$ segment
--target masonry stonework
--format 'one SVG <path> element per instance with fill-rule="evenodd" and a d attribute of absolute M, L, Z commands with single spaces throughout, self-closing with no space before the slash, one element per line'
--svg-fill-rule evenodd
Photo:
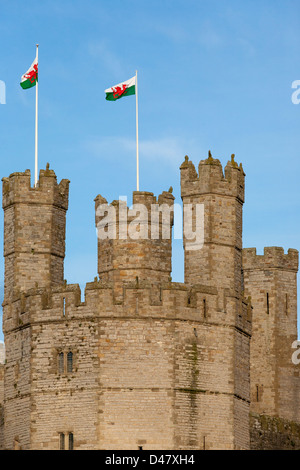
<path fill-rule="evenodd" d="M 31 188 L 29 170 L 3 178 L 5 293 L 3 305 L 3 327 L 5 342 L 5 364 L 0 365 L 0 449 L 128 449 L 203 450 L 218 449 L 299 448 L 299 367 L 291 362 L 291 344 L 297 337 L 296 275 L 298 268 L 298 252 L 291 249 L 286 256 L 280 248 L 269 248 L 261 258 L 252 250 L 242 249 L 242 209 L 244 201 L 245 173 L 232 156 L 223 173 L 221 163 L 210 155 L 199 163 L 198 173 L 187 157 L 180 168 L 183 208 L 191 208 L 192 225 L 197 224 L 197 206 L 203 208 L 204 236 L 197 246 L 184 236 L 185 266 L 185 283 L 171 281 L 172 240 L 163 235 L 171 232 L 174 220 L 174 198 L 171 188 L 156 198 L 151 192 L 133 192 L 133 203 L 154 210 L 165 206 L 169 219 L 158 213 L 157 233 L 153 236 L 148 212 L 138 214 L 139 230 L 145 236 L 134 238 L 125 237 L 137 216 L 120 200 L 110 204 L 99 194 L 95 200 L 95 218 L 98 229 L 105 226 L 108 234 L 114 230 L 114 237 L 98 237 L 98 277 L 86 284 L 83 302 L 79 285 L 64 282 L 65 229 L 69 181 L 64 179 L 58 184 L 53 169 L 41 170 L 38 185 Z M 116 216 L 114 228 L 106 217 L 112 207 Z M 120 222 L 120 213 L 126 216 L 126 223 Z"/>

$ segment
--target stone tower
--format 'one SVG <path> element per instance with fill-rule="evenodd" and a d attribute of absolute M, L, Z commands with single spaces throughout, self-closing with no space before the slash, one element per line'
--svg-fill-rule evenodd
<path fill-rule="evenodd" d="M 32 428 L 33 386 L 34 370 L 37 364 L 34 352 L 34 318 L 29 319 L 28 310 L 31 294 L 41 287 L 49 292 L 56 286 L 62 285 L 64 276 L 65 234 L 66 211 L 68 207 L 68 180 L 63 180 L 58 185 L 55 173 L 47 166 L 46 170 L 41 170 L 37 187 L 31 187 L 31 177 L 29 169 L 22 173 L 13 173 L 7 178 L 3 178 L 4 240 L 5 274 L 5 284 L 3 308 L 3 329 L 5 337 L 6 356 L 4 397 L 5 401 L 4 418 L 4 438 L 5 448 L 16 448 L 29 442 Z"/>
<path fill-rule="evenodd" d="M 98 271 L 100 279 L 104 281 L 113 281 L 115 295 L 122 295 L 122 287 L 124 282 L 133 281 L 147 281 L 153 285 L 170 281 L 171 272 L 173 211 L 174 199 L 170 188 L 169 192 L 164 191 L 157 199 L 151 192 L 133 192 L 133 208 L 128 208 L 125 201 L 114 201 L 108 206 L 106 199 L 99 195 L 95 199 L 96 226 L 98 230 Z"/>
<path fill-rule="evenodd" d="M 15 291 L 25 291 L 37 285 L 41 287 L 50 287 L 61 284 L 63 280 L 63 271 L 65 252 L 65 235 L 66 213 L 68 206 L 68 180 L 64 180 L 58 185 L 54 171 L 47 166 L 46 170 L 41 170 L 37 187 L 31 187 L 30 181 L 31 177 L 29 169 L 22 173 L 12 173 L 9 178 L 3 178 L 4 239 L 5 275 L 5 290 L 4 295 L 6 300 Z"/>
<path fill-rule="evenodd" d="M 243 265 L 245 293 L 250 296 L 253 307 L 253 333 L 251 343 L 251 410 L 256 420 L 261 421 L 261 417 L 278 418 L 282 419 L 282 427 L 288 428 L 287 422 L 300 423 L 300 393 L 299 366 L 295 365 L 292 360 L 293 351 L 292 346 L 297 339 L 297 287 L 298 251 L 290 248 L 286 255 L 282 247 L 266 247 L 263 255 L 257 255 L 255 248 L 243 249 Z M 287 443 L 282 441 L 277 442 L 278 448 L 282 448 Z M 256 440 L 255 434 L 252 435 L 252 442 Z M 275 443 L 269 442 L 270 448 Z"/>
<path fill-rule="evenodd" d="M 204 208 L 204 232 L 203 247 L 198 250 L 193 250 L 193 243 L 185 239 L 185 282 L 191 284 L 198 284 L 212 285 L 224 289 L 234 290 L 237 295 L 241 295 L 242 244 L 242 211 L 244 200 L 244 173 L 241 165 L 237 165 L 232 154 L 231 161 L 226 164 L 224 176 L 221 162 L 217 159 L 213 159 L 210 152 L 208 159 L 200 161 L 197 173 L 193 164 L 187 158 L 181 166 L 181 192 L 184 207 L 188 205 L 192 207 L 195 215 L 197 205 Z"/>
<path fill-rule="evenodd" d="M 233 156 L 226 166 L 224 175 L 220 161 L 211 157 L 211 152 L 206 160 L 199 161 L 198 174 L 193 164 L 187 157 L 181 167 L 181 190 L 184 212 L 185 283 L 195 289 L 199 286 L 216 289 L 216 303 L 213 309 L 207 305 L 206 295 L 202 296 L 202 308 L 204 313 L 205 345 L 209 358 L 214 358 L 206 364 L 208 368 L 206 388 L 210 393 L 205 398 L 205 407 L 210 410 L 211 426 L 222 413 L 221 408 L 226 409 L 226 432 L 224 429 L 224 441 L 229 440 L 224 446 L 230 448 L 230 440 L 232 448 L 245 448 L 249 445 L 248 418 L 250 398 L 249 393 L 249 364 L 251 325 L 251 307 L 242 294 L 242 208 L 244 200 L 244 173 L 241 165 L 237 165 Z M 199 233 L 193 241 L 186 233 L 186 227 L 191 228 L 186 222 L 186 217 L 190 217 L 192 213 L 193 231 Z M 202 225 L 197 226 L 197 217 L 202 214 Z M 205 423 L 208 429 L 210 420 Z"/>
<path fill-rule="evenodd" d="M 0 365 L 0 448 L 11 449 L 175 450 L 274 448 L 280 447 L 266 431 L 265 420 L 278 428 L 277 418 L 281 418 L 279 435 L 285 438 L 282 448 L 299 447 L 299 370 L 291 364 L 291 344 L 296 338 L 296 274 L 298 267 L 298 253 L 294 249 L 285 254 L 278 248 L 266 248 L 264 256 L 258 257 L 254 249 L 242 250 L 242 214 L 245 180 L 243 169 L 232 156 L 223 171 L 222 164 L 209 153 L 208 158 L 199 162 L 198 171 L 187 156 L 181 167 L 181 192 L 184 212 L 183 223 L 185 266 L 185 283 L 171 282 L 171 265 L 174 200 L 171 188 L 156 197 L 151 192 L 134 192 L 132 208 L 122 201 L 114 201 L 110 204 L 99 194 L 95 200 L 98 254 L 98 276 L 86 284 L 83 300 L 78 284 L 71 285 L 64 281 L 65 225 L 68 202 L 68 179 L 57 183 L 55 173 L 48 167 L 41 171 L 37 187 L 30 187 L 30 170 L 3 178 L 5 297 L 3 305 L 3 328 L 7 361 Z M 254 330 L 252 339 L 252 310 L 254 314 Z"/>

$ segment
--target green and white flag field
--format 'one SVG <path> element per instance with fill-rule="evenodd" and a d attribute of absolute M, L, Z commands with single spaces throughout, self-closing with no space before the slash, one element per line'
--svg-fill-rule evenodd
<path fill-rule="evenodd" d="M 114 101 L 121 98 L 122 97 L 136 94 L 136 76 L 135 76 L 130 79 L 105 90 L 106 96 L 106 100 L 113 101 Z"/>
<path fill-rule="evenodd" d="M 20 85 L 23 89 L 27 89 L 35 86 L 38 80 L 38 59 L 37 56 L 31 66 L 26 73 L 22 75 Z"/>

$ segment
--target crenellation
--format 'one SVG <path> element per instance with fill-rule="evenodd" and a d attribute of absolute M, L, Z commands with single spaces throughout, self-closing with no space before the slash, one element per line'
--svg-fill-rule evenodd
<path fill-rule="evenodd" d="M 35 187 L 31 187 L 30 181 L 31 175 L 29 169 L 22 173 L 13 173 L 7 178 L 3 178 L 4 239 L 5 276 L 4 289 L 4 300 L 14 298 L 15 292 L 27 290 L 35 286 L 52 286 L 61 284 L 63 280 L 65 249 L 65 236 L 66 214 L 68 204 L 69 180 L 62 180 L 59 185 L 54 171 L 49 169 L 49 164 L 45 170 L 40 170 L 40 179 Z"/>
<path fill-rule="evenodd" d="M 236 163 L 232 154 L 231 161 L 227 163 L 224 176 L 222 166 L 219 160 L 213 158 L 210 152 L 208 159 L 199 162 L 199 176 L 192 171 L 188 156 L 181 167 L 181 194 L 184 210 L 184 224 L 187 217 L 185 210 L 192 208 L 192 223 L 196 226 L 196 213 L 203 213 L 204 219 L 197 229 L 195 246 L 184 234 L 185 276 L 185 282 L 189 284 L 199 283 L 209 285 L 214 285 L 222 289 L 235 289 L 236 295 L 241 296 L 242 286 L 242 214 L 244 198 L 244 179 L 245 175 L 241 166 Z M 224 309 L 224 303 L 220 296 L 220 310 Z"/>
<path fill-rule="evenodd" d="M 187 155 L 184 161 L 180 168 L 181 172 L 181 191 L 182 197 L 194 195 L 199 195 L 209 193 L 219 194 L 224 196 L 235 197 L 243 203 L 244 201 L 244 186 L 245 174 L 242 165 L 238 165 L 234 159 L 236 155 L 232 155 L 223 172 L 222 166 L 220 160 L 212 157 L 211 152 L 209 152 L 208 158 L 200 161 L 197 172 L 193 163 L 189 159 Z"/>
<path fill-rule="evenodd" d="M 37 204 L 39 205 L 55 203 L 56 206 L 66 210 L 68 209 L 68 194 L 70 181 L 66 179 L 61 180 L 59 184 L 57 182 L 57 178 L 54 171 L 48 168 L 45 170 L 40 169 L 38 185 L 36 187 L 31 185 L 31 173 L 29 169 L 24 172 L 12 173 L 9 177 L 2 178 L 3 186 L 3 196 L 2 203 L 3 209 L 17 203 Z"/>
<path fill-rule="evenodd" d="M 70 432 L 76 449 L 99 450 L 176 449 L 222 449 L 235 450 L 257 448 L 260 434 L 266 446 L 276 447 L 272 427 L 278 414 L 286 425 L 281 429 L 283 446 L 288 447 L 300 424 L 300 396 L 299 367 L 291 362 L 291 346 L 297 330 L 296 278 L 298 267 L 298 251 L 290 249 L 287 254 L 279 247 L 265 248 L 264 255 L 258 256 L 255 249 L 242 249 L 242 209 L 244 200 L 245 174 L 233 155 L 223 170 L 221 162 L 209 153 L 208 158 L 199 162 L 198 172 L 187 156 L 180 169 L 183 209 L 192 206 L 192 225 L 197 222 L 197 204 L 203 208 L 203 238 L 192 248 L 184 232 L 185 278 L 183 283 L 172 281 L 172 229 L 174 222 L 174 199 L 172 187 L 158 196 L 149 191 L 133 191 L 132 206 L 119 199 L 109 203 L 100 193 L 95 199 L 95 220 L 98 231 L 98 275 L 85 285 L 83 301 L 79 284 L 68 284 L 64 277 L 65 227 L 68 202 L 69 180 L 64 179 L 58 184 L 54 171 L 48 165 L 40 172 L 38 186 L 31 187 L 29 170 L 3 178 L 5 293 L 3 304 L 3 326 L 7 359 L 5 365 L 0 365 L 0 449 L 60 449 L 62 433 L 67 447 Z M 269 420 L 268 429 L 262 429 L 264 420 Z M 138 228 L 133 234 L 134 223 Z"/>
<path fill-rule="evenodd" d="M 98 318 L 110 316 L 127 317 L 175 318 L 185 321 L 209 322 L 214 323 L 221 322 L 235 327 L 236 318 L 228 313 L 237 309 L 236 304 L 242 306 L 238 308 L 239 328 L 248 333 L 249 328 L 248 321 L 250 312 L 241 305 L 249 305 L 242 299 L 236 299 L 230 291 L 225 294 L 227 309 L 221 316 L 218 310 L 218 290 L 205 286 L 195 286 L 191 289 L 185 285 L 180 283 L 164 284 L 157 291 L 157 286 L 144 281 L 137 285 L 133 282 L 127 282 L 123 289 L 122 302 L 115 302 L 113 286 L 99 281 L 86 284 L 84 302 L 81 302 L 81 290 L 78 284 L 65 285 L 51 289 L 47 288 L 35 288 L 25 293 L 21 293 L 12 302 L 4 304 L 5 318 L 3 325 L 5 333 L 28 325 L 43 322 L 62 322 L 79 318 L 92 317 Z M 205 314 L 203 308 L 203 302 L 205 298 Z"/>
<path fill-rule="evenodd" d="M 156 284 L 169 281 L 172 269 L 171 264 L 172 249 L 171 245 L 172 229 L 174 221 L 173 208 L 175 199 L 170 188 L 168 192 L 164 191 L 157 199 L 152 192 L 133 191 L 133 207 L 127 207 L 127 202 L 120 200 L 115 200 L 110 204 L 99 194 L 95 199 L 95 219 L 98 236 L 98 273 L 102 282 L 113 282 L 114 295 L 116 303 L 121 303 L 123 294 L 123 283 L 137 279 L 141 281 L 149 279 Z M 163 208 L 164 215 L 160 212 Z M 153 220 L 154 216 L 156 220 L 154 224 Z"/>
<path fill-rule="evenodd" d="M 270 268 L 274 269 L 283 269 L 297 272 L 299 263 L 299 254 L 298 250 L 294 249 L 288 249 L 288 253 L 284 253 L 284 248 L 280 247 L 264 247 L 264 255 L 258 255 L 256 248 L 247 248 L 243 249 L 243 271 L 249 270 L 258 269 L 262 270 Z"/>
<path fill-rule="evenodd" d="M 273 417 L 300 422 L 299 404 L 300 396 L 299 380 L 295 378 L 295 373 L 299 367 L 293 364 L 291 350 L 292 345 L 297 339 L 297 287 L 298 251 L 290 248 L 286 254 L 282 247 L 264 247 L 264 255 L 258 255 L 255 248 L 243 249 L 243 270 L 245 293 L 250 296 L 253 307 L 253 333 L 251 343 L 251 412 L 260 415 L 265 415 L 269 418 Z M 271 429 L 268 432 L 271 440 L 273 440 Z"/>

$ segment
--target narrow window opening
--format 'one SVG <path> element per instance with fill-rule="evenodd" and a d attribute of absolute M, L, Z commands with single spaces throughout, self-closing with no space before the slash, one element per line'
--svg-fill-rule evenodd
<path fill-rule="evenodd" d="M 15 366 L 15 382 L 17 382 L 19 378 L 19 363 L 16 363 Z"/>
<path fill-rule="evenodd" d="M 267 313 L 268 315 L 270 311 L 269 304 L 269 293 L 267 293 Z"/>
<path fill-rule="evenodd" d="M 206 450 L 206 439 L 204 435 L 203 438 L 203 450 Z"/>
<path fill-rule="evenodd" d="M 203 315 L 205 319 L 207 317 L 206 304 L 206 299 L 203 299 Z"/>
<path fill-rule="evenodd" d="M 70 432 L 69 435 L 69 450 L 73 450 L 74 446 L 74 438 L 73 433 Z"/>
<path fill-rule="evenodd" d="M 64 353 L 62 352 L 60 352 L 58 356 L 58 366 L 59 374 L 63 374 L 64 372 Z"/>
<path fill-rule="evenodd" d="M 67 372 L 69 373 L 73 371 L 73 354 L 72 352 L 68 352 L 67 357 Z"/>
<path fill-rule="evenodd" d="M 259 402 L 259 387 L 260 386 L 256 385 L 256 401 Z"/>
<path fill-rule="evenodd" d="M 289 311 L 289 305 L 288 298 L 288 294 L 286 294 L 286 301 L 285 302 L 286 306 L 285 304 L 286 311 L 286 315 L 288 315 Z"/>
<path fill-rule="evenodd" d="M 143 450 L 143 446 L 139 446 L 139 448 L 138 446 L 139 450 Z"/>
<path fill-rule="evenodd" d="M 66 312 L 66 300 L 64 296 L 63 301 L 63 315 L 65 318 Z"/>
<path fill-rule="evenodd" d="M 60 433 L 60 450 L 65 450 L 65 437 L 64 433 Z"/>

